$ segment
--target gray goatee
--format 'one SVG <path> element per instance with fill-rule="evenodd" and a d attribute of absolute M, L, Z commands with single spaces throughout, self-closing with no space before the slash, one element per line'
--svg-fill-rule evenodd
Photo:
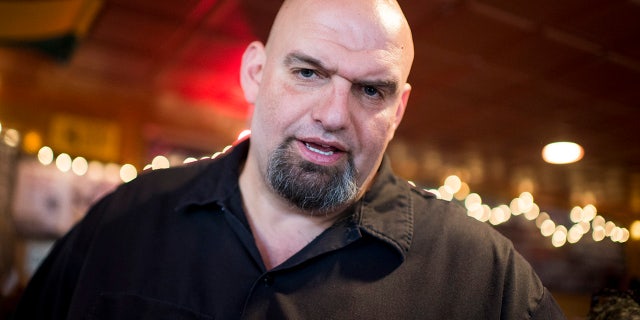
<path fill-rule="evenodd" d="M 267 180 L 275 191 L 298 208 L 311 213 L 328 213 L 351 202 L 356 198 L 358 190 L 356 183 L 356 171 L 352 156 L 341 166 L 324 166 L 300 159 L 292 150 L 293 139 L 288 139 L 279 145 L 269 159 L 267 171 Z"/>

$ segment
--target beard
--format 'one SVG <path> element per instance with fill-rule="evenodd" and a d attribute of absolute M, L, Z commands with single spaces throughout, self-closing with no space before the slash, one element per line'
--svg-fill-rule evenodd
<path fill-rule="evenodd" d="M 358 192 L 356 181 L 357 170 L 350 155 L 343 165 L 329 166 L 322 166 L 302 159 L 291 149 L 294 139 L 290 138 L 279 145 L 269 159 L 267 170 L 267 181 L 276 192 L 298 208 L 309 212 L 326 214 L 346 205 L 356 199 Z"/>

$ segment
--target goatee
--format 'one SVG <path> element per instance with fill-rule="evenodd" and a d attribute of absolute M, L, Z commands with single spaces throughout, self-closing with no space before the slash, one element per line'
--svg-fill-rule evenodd
<path fill-rule="evenodd" d="M 342 165 L 330 166 L 319 165 L 302 159 L 292 150 L 293 139 L 288 139 L 279 145 L 269 159 L 267 171 L 267 180 L 275 191 L 296 207 L 313 214 L 318 213 L 322 214 L 329 213 L 350 203 L 356 199 L 358 191 L 356 180 L 357 171 L 351 156 Z"/>

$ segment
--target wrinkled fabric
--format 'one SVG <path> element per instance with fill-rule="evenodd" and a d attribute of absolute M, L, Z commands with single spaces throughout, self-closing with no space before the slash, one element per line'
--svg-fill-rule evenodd
<path fill-rule="evenodd" d="M 351 207 L 349 213 L 288 260 L 271 270 L 265 269 L 244 214 L 238 183 L 240 167 L 246 156 L 249 141 L 245 141 L 215 160 L 203 161 L 187 166 L 149 172 L 126 184 L 94 205 L 82 221 L 57 243 L 31 280 L 16 313 L 16 319 L 399 319 L 565 319 L 556 303 L 529 265 L 514 249 L 511 242 L 489 226 L 468 217 L 459 205 L 437 199 L 394 175 L 386 158 L 372 187 L 360 201 Z"/>

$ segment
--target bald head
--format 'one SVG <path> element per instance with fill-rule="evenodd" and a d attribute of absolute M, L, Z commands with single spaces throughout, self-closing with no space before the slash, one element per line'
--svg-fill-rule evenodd
<path fill-rule="evenodd" d="M 254 106 L 251 123 L 252 141 L 247 159 L 247 171 L 266 180 L 267 189 L 304 211 L 311 210 L 326 213 L 336 213 L 363 195 L 374 179 L 386 149 L 403 117 L 411 89 L 407 81 L 414 54 L 410 28 L 397 2 L 389 0 L 286 0 L 277 16 L 266 44 L 252 42 L 245 52 L 241 69 L 241 82 L 247 101 Z M 310 207 L 297 201 L 319 197 L 328 207 Z M 332 196 L 340 194 L 342 200 L 336 200 Z"/>
<path fill-rule="evenodd" d="M 268 52 L 277 49 L 306 34 L 316 35 L 320 32 L 348 50 L 357 51 L 374 50 L 385 45 L 395 57 L 388 57 L 400 65 L 403 72 L 403 80 L 406 81 L 413 61 L 414 53 L 413 41 L 409 25 L 397 1 L 388 0 L 285 0 L 273 24 L 266 46 Z"/>

